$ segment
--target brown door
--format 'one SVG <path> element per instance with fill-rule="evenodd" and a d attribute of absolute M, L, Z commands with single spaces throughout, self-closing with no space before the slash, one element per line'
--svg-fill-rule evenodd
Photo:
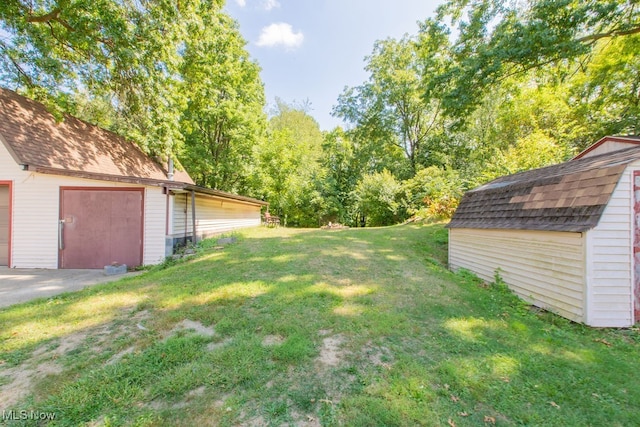
<path fill-rule="evenodd" d="M 9 222 L 10 215 L 9 208 L 10 200 L 9 185 L 0 185 L 0 266 L 8 266 L 9 251 L 10 221 Z"/>
<path fill-rule="evenodd" d="M 59 229 L 60 267 L 70 269 L 101 269 L 114 263 L 130 266 L 138 266 L 142 264 L 143 210 L 143 189 L 79 188 L 62 188 L 61 193 L 61 215 Z"/>

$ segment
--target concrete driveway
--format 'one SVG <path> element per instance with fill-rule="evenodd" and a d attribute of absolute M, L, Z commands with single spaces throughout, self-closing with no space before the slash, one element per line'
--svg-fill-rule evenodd
<path fill-rule="evenodd" d="M 76 291 L 92 285 L 118 280 L 122 278 L 140 274 L 140 272 L 136 272 L 119 275 L 108 276 L 104 275 L 103 270 L 60 270 L 38 269 L 12 269 L 5 267 L 0 267 L 0 308 L 42 297 L 50 297 L 65 292 Z"/>

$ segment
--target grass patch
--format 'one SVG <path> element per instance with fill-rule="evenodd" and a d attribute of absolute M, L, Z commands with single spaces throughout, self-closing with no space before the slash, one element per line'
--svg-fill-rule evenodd
<path fill-rule="evenodd" d="M 0 410 L 55 411 L 54 425 L 287 425 L 551 425 L 633 425 L 640 417 L 639 330 L 595 330 L 529 307 L 499 284 L 489 287 L 467 272 L 453 274 L 446 267 L 447 231 L 440 225 L 413 224 L 386 228 L 332 231 L 255 228 L 235 235 L 237 241 L 222 248 L 213 241 L 200 246 L 194 256 L 152 268 L 140 276 L 70 294 L 0 310 L 0 403 Z"/>

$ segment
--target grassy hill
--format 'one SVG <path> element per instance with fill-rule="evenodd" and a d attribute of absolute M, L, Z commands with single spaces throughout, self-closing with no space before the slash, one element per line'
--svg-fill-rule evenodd
<path fill-rule="evenodd" d="M 0 310 L 0 409 L 56 413 L 52 425 L 231 425 L 389 425 L 611 425 L 634 425 L 640 418 L 640 334 L 638 330 L 595 330 L 532 308 L 510 294 L 501 283 L 487 284 L 464 272 L 455 274 L 446 270 L 447 232 L 441 225 L 417 225 L 333 231 L 255 228 L 236 235 L 238 242 L 223 247 L 206 240 L 194 258 L 154 268 L 135 278 Z M 4 421 L 15 426 L 24 421 Z"/>

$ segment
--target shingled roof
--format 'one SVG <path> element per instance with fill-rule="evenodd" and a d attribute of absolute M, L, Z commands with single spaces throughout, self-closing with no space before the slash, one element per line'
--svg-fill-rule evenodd
<path fill-rule="evenodd" d="M 501 177 L 466 193 L 447 227 L 451 228 L 518 229 L 580 232 L 595 228 L 623 172 L 629 163 L 640 159 L 640 145 L 601 155 L 573 160 L 560 164 Z"/>
<path fill-rule="evenodd" d="M 77 176 L 87 178 L 129 182 L 168 184 L 167 174 L 161 165 L 148 156 L 135 144 L 116 134 L 68 115 L 60 122 L 48 112 L 44 105 L 24 97 L 8 89 L 0 88 L 0 140 L 4 143 L 16 162 L 28 170 L 45 173 Z M 176 171 L 175 180 L 193 184 L 187 173 Z"/>

